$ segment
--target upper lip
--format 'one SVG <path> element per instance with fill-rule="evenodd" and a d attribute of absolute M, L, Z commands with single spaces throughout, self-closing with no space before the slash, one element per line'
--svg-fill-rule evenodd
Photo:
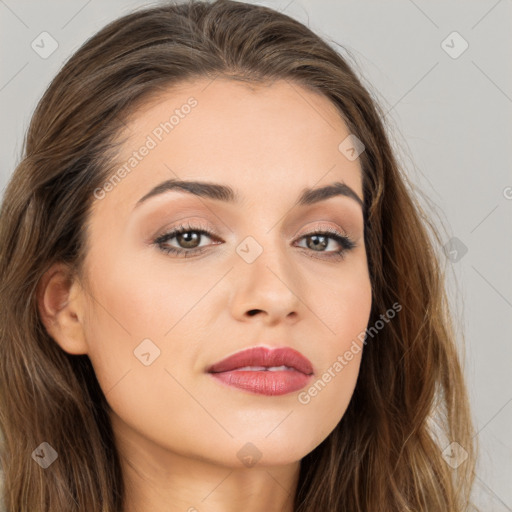
<path fill-rule="evenodd" d="M 270 349 L 262 346 L 256 346 L 238 352 L 208 367 L 206 371 L 209 373 L 216 373 L 229 371 L 248 366 L 259 366 L 268 367 L 287 366 L 308 375 L 313 374 L 313 367 L 311 362 L 297 350 L 287 347 L 282 347 Z"/>

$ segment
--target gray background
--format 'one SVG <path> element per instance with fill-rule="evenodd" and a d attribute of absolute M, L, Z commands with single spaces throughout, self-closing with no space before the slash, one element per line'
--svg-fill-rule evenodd
<path fill-rule="evenodd" d="M 355 61 L 349 61 L 385 110 L 389 131 L 410 179 L 430 201 L 428 208 L 446 228 L 447 262 L 450 296 L 457 319 L 459 336 L 466 338 L 466 372 L 481 451 L 476 480 L 475 501 L 486 511 L 512 511 L 512 444 L 510 436 L 512 421 L 512 321 L 512 180 L 510 146 L 512 99 L 512 69 L 510 65 L 512 49 L 512 6 L 510 0 L 468 1 L 419 1 L 278 0 L 259 2 L 285 12 L 306 24 L 334 45 L 338 44 L 349 50 Z M 0 0 L 0 131 L 0 186 L 3 190 L 19 158 L 23 136 L 36 103 L 62 64 L 84 41 L 108 22 L 147 2 L 141 1 Z M 30 46 L 44 30 L 58 42 L 58 49 L 44 60 Z M 460 52 L 462 41 L 452 37 L 441 43 L 455 30 L 470 46 L 455 59 L 444 50 L 448 44 L 453 52 Z"/>

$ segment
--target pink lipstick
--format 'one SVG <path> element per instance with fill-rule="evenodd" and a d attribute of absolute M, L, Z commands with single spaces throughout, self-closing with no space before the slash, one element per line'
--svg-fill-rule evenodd
<path fill-rule="evenodd" d="M 313 374 L 313 368 L 311 362 L 296 350 L 286 347 L 271 349 L 259 346 L 247 349 L 236 353 L 223 360 L 208 367 L 206 371 L 214 378 L 227 385 L 251 392 L 270 396 L 287 394 L 303 388 L 308 382 Z"/>

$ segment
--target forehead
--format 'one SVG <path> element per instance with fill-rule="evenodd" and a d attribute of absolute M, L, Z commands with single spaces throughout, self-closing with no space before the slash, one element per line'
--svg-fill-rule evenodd
<path fill-rule="evenodd" d="M 222 78 L 213 79 L 201 79 L 181 84 L 154 96 L 135 110 L 126 123 L 126 129 L 121 135 L 126 140 L 121 147 L 114 170 L 122 178 L 114 180 L 100 207 L 113 207 L 118 211 L 131 210 L 143 194 L 162 181 L 170 179 L 195 179 L 229 184 L 249 201 L 262 196 L 283 200 L 286 195 L 295 197 L 300 189 L 342 180 L 362 197 L 361 169 L 358 160 L 349 161 L 339 149 L 340 144 L 350 133 L 335 105 L 325 96 L 285 80 L 262 84 L 250 84 Z"/>

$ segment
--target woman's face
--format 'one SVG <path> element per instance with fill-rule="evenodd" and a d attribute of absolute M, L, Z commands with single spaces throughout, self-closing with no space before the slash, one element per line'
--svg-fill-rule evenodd
<path fill-rule="evenodd" d="M 345 413 L 356 383 L 361 355 L 353 343 L 369 323 L 371 291 L 364 240 L 362 205 L 348 193 L 308 195 L 310 200 L 299 202 L 305 191 L 341 183 L 363 200 L 360 159 L 346 157 L 348 129 L 328 99 L 282 80 L 262 87 L 219 79 L 197 81 L 177 88 L 138 111 L 127 124 L 129 139 L 123 144 L 115 178 L 96 191 L 88 233 L 88 250 L 85 267 L 91 288 L 83 294 L 84 308 L 80 316 L 85 340 L 82 351 L 89 355 L 101 386 L 112 409 L 115 429 L 134 445 L 145 443 L 161 455 L 169 453 L 232 467 L 285 464 L 301 459 L 328 436 Z M 308 376 L 296 370 L 284 369 L 271 377 L 249 364 L 239 388 L 224 381 L 240 379 L 240 370 L 214 377 L 207 368 L 228 356 L 251 347 L 288 347 L 300 353 L 311 362 L 313 374 Z M 192 187 L 152 189 L 171 179 L 197 183 Z M 257 392 L 266 382 L 277 394 Z M 163 237 L 183 225 L 185 234 Z M 354 243 L 351 249 L 336 233 Z M 201 187 L 200 182 L 217 188 Z"/>

